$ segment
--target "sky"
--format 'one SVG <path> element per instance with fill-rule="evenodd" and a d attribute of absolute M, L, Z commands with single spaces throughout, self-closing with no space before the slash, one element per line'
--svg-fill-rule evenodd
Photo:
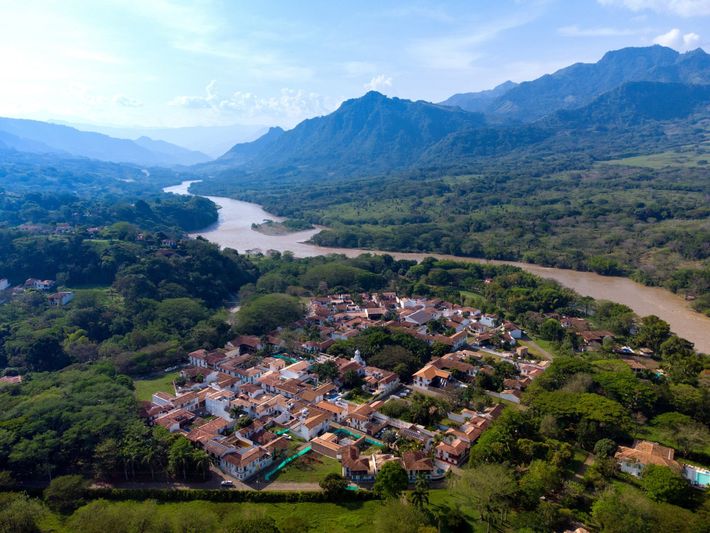
<path fill-rule="evenodd" d="M 658 43 L 683 51 L 702 47 L 710 51 L 710 0 L 558 0 L 376 1 L 340 2 L 336 1 L 146 0 L 0 0 L 0 116 L 120 126 L 164 127 L 257 124 L 292 127 L 301 120 L 333 111 L 342 101 L 375 89 L 387 95 L 416 100 L 441 101 L 455 93 L 488 89 L 507 80 L 526 81 L 576 62 L 596 62 L 607 50 Z"/>

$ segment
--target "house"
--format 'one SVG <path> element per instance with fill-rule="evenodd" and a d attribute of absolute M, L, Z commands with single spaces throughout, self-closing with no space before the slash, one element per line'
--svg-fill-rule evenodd
<path fill-rule="evenodd" d="M 601 331 L 584 331 L 577 334 L 583 339 L 584 343 L 588 346 L 601 345 L 606 338 L 615 339 L 614 334 L 608 331 L 599 330 Z"/>
<path fill-rule="evenodd" d="M 328 413 L 333 417 L 335 421 L 339 423 L 344 420 L 348 413 L 348 405 L 344 403 L 340 404 L 326 401 L 322 401 L 314 405 L 316 408 Z"/>
<path fill-rule="evenodd" d="M 345 447 L 347 446 L 340 444 L 339 439 L 335 433 L 325 432 L 322 436 L 316 437 L 310 442 L 313 451 L 334 459 L 338 460 L 342 458 Z"/>
<path fill-rule="evenodd" d="M 342 458 L 341 460 L 343 477 L 350 479 L 357 482 L 373 482 L 375 475 L 371 470 L 369 457 L 365 456 L 361 456 L 357 446 L 348 446 L 342 453 Z"/>
<path fill-rule="evenodd" d="M 262 446 L 253 446 L 245 449 L 239 449 L 235 452 L 226 454 L 220 458 L 220 468 L 227 473 L 240 480 L 246 480 L 272 464 L 273 460 L 273 456 Z"/>
<path fill-rule="evenodd" d="M 509 321 L 505 321 L 503 324 L 504 331 L 508 332 L 513 339 L 519 339 L 523 337 L 523 332 L 521 328 L 515 324 Z"/>
<path fill-rule="evenodd" d="M 413 374 L 413 385 L 424 388 L 433 387 L 445 387 L 451 377 L 451 373 L 445 370 L 438 368 L 432 364 L 428 364 Z"/>
<path fill-rule="evenodd" d="M 479 319 L 479 323 L 486 327 L 491 328 L 496 327 L 497 321 L 498 319 L 496 315 L 492 314 L 483 314 Z"/>
<path fill-rule="evenodd" d="M 192 366 L 199 367 L 203 367 L 203 368 L 208 366 L 207 362 L 207 358 L 208 352 L 204 349 L 199 349 L 188 354 L 189 361 Z"/>
<path fill-rule="evenodd" d="M 6 376 L 0 377 L 0 385 L 14 384 L 18 384 L 22 382 L 22 376 L 17 375 L 19 376 Z"/>
<path fill-rule="evenodd" d="M 30 278 L 25 281 L 24 287 L 28 289 L 32 289 L 44 291 L 51 289 L 55 284 L 55 282 L 51 280 L 41 280 L 33 278 Z"/>
<path fill-rule="evenodd" d="M 0 291 L 3 291 L 9 288 L 10 285 L 8 279 L 6 278 L 0 278 Z"/>
<path fill-rule="evenodd" d="M 656 443 L 642 440 L 643 441 L 635 441 L 632 448 L 620 446 L 615 454 L 615 458 L 621 471 L 627 473 L 639 478 L 647 465 L 651 464 L 668 467 L 677 472 L 681 473 L 681 465 L 673 459 L 675 451 L 671 448 L 660 445 Z"/>
<path fill-rule="evenodd" d="M 155 423 L 167 429 L 169 432 L 174 433 L 189 425 L 196 418 L 194 414 L 184 409 L 178 408 L 179 409 L 174 409 L 156 418 Z"/>
<path fill-rule="evenodd" d="M 228 347 L 230 347 L 237 350 L 239 354 L 250 353 L 254 353 L 264 348 L 260 338 L 256 336 L 248 335 L 242 335 L 237 337 L 228 343 Z"/>
<path fill-rule="evenodd" d="M 434 467 L 432 459 L 423 451 L 409 451 L 402 454 L 402 461 L 410 482 L 414 482 L 420 475 L 430 480 Z"/>
<path fill-rule="evenodd" d="M 469 445 L 456 437 L 448 442 L 444 441 L 440 442 L 435 448 L 435 457 L 440 460 L 457 466 L 463 464 L 469 449 Z"/>
<path fill-rule="evenodd" d="M 288 366 L 284 368 L 280 371 L 281 376 L 286 379 L 294 379 L 301 380 L 305 378 L 309 368 L 310 368 L 310 363 L 306 361 L 299 361 Z"/>
<path fill-rule="evenodd" d="M 311 440 L 315 437 L 327 431 L 330 427 L 331 415 L 321 412 L 309 416 L 307 415 L 302 415 L 301 419 L 292 430 L 302 438 L 307 441 Z"/>
<path fill-rule="evenodd" d="M 74 293 L 70 291 L 61 291 L 50 295 L 47 297 L 49 305 L 58 307 L 66 305 L 71 302 L 74 298 Z"/>

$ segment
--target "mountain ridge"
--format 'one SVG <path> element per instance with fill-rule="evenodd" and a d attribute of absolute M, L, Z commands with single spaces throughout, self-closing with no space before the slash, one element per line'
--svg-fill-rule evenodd
<path fill-rule="evenodd" d="M 100 161 L 137 164 L 151 166 L 191 165 L 209 160 L 208 156 L 166 142 L 145 138 L 139 141 L 115 138 L 99 133 L 82 131 L 68 126 L 33 120 L 0 117 L 0 130 L 6 137 L 5 145 L 20 151 L 54 154 L 62 156 L 83 157 Z"/>

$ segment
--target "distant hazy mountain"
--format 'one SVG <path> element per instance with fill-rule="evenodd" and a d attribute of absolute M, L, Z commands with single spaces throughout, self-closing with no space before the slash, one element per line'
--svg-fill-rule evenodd
<path fill-rule="evenodd" d="M 84 131 L 92 131 L 120 138 L 135 139 L 146 136 L 152 139 L 158 139 L 191 150 L 200 152 L 214 158 L 221 156 L 235 144 L 248 142 L 256 139 L 267 131 L 268 127 L 260 125 L 244 125 L 238 124 L 226 126 L 206 126 L 163 128 L 137 128 L 73 123 L 68 125 Z"/>
<path fill-rule="evenodd" d="M 522 83 L 491 102 L 485 109 L 485 113 L 512 120 L 533 121 L 557 110 L 582 107 L 601 95 L 618 87 L 625 83 L 635 81 L 650 81 L 674 83 L 705 84 L 710 83 L 710 56 L 700 49 L 683 54 L 662 46 L 656 45 L 643 48 L 627 48 L 606 53 L 601 60 L 593 64 L 578 63 L 532 81 Z"/>
<path fill-rule="evenodd" d="M 142 136 L 132 142 L 156 154 L 160 154 L 164 155 L 166 159 L 170 161 L 174 164 L 187 166 L 203 162 L 210 161 L 210 157 L 200 152 L 190 150 L 162 140 L 155 140 L 145 136 Z"/>
<path fill-rule="evenodd" d="M 479 112 L 483 112 L 493 101 L 502 96 L 512 89 L 519 85 L 511 81 L 507 81 L 491 89 L 478 92 L 462 93 L 455 94 L 446 100 L 440 103 L 440 105 L 451 106 L 457 106 L 468 111 Z"/>
<path fill-rule="evenodd" d="M 410 166 L 425 149 L 454 131 L 484 125 L 483 115 L 421 101 L 415 102 L 394 98 L 389 98 L 373 90 L 362 97 L 346 101 L 334 112 L 326 116 L 305 120 L 292 130 L 282 133 L 271 131 L 267 139 L 263 138 L 256 142 L 266 146 L 245 166 L 253 168 L 276 168 L 290 167 L 306 171 L 322 171 L 352 174 L 383 171 Z M 238 145 L 224 157 L 231 153 L 239 155 L 255 147 Z"/>
<path fill-rule="evenodd" d="M 198 152 L 193 152 L 165 142 L 145 138 L 135 142 L 130 140 L 113 138 L 103 134 L 81 131 L 71 127 L 31 120 L 0 118 L 0 132 L 4 146 L 20 151 L 36 153 L 49 153 L 64 156 L 83 157 L 102 161 L 131 163 L 149 166 L 170 166 L 178 164 L 189 165 L 210 160 L 207 156 Z"/>
<path fill-rule="evenodd" d="M 260 155 L 282 136 L 285 132 L 281 127 L 272 127 L 264 135 L 253 141 L 245 143 L 240 143 L 235 145 L 217 160 L 228 165 L 242 165 L 252 160 Z"/>

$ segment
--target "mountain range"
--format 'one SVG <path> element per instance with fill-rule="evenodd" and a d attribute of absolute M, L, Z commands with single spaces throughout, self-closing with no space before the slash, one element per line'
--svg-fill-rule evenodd
<path fill-rule="evenodd" d="M 532 81 L 515 84 L 507 82 L 490 91 L 455 95 L 441 104 L 458 106 L 466 110 L 484 112 L 493 120 L 533 122 L 555 110 L 578 108 L 590 103 L 597 97 L 627 82 L 640 81 L 652 81 L 668 83 L 710 84 L 710 56 L 700 49 L 681 54 L 670 48 L 655 45 L 650 47 L 623 49 L 606 53 L 599 62 L 591 64 L 578 63 Z"/>
<path fill-rule="evenodd" d="M 642 130 L 645 143 L 652 137 L 654 145 L 670 135 L 669 130 L 648 125 L 675 120 L 674 132 L 693 133 L 692 122 L 698 113 L 706 115 L 710 97 L 710 57 L 700 49 L 683 54 L 658 45 L 645 48 L 628 48 L 608 53 L 596 64 L 576 64 L 530 82 L 519 84 L 508 82 L 490 91 L 455 95 L 441 104 L 389 98 L 375 91 L 346 101 L 333 113 L 304 121 L 290 131 L 273 129 L 256 141 L 236 145 L 216 161 L 200 166 L 200 172 L 225 174 L 231 170 L 241 176 L 255 172 L 274 176 L 298 173 L 315 177 L 371 175 L 428 166 L 454 166 L 467 159 L 505 154 L 532 145 L 539 145 L 553 151 L 562 147 L 582 147 L 591 143 L 638 149 Z"/>
<path fill-rule="evenodd" d="M 238 124 L 210 126 L 167 127 L 139 127 L 111 126 L 92 124 L 55 122 L 57 123 L 73 127 L 79 130 L 101 133 L 115 138 L 136 139 L 143 137 L 164 141 L 192 151 L 200 152 L 207 155 L 211 158 L 216 158 L 222 155 L 236 143 L 244 143 L 255 139 L 267 132 L 268 127 L 261 125 Z"/>
<path fill-rule="evenodd" d="M 141 137 L 135 140 L 121 139 L 98 133 L 79 130 L 68 126 L 30 120 L 7 118 L 0 118 L 0 148 L 40 154 L 52 154 L 62 157 L 82 157 L 101 161 L 130 163 L 147 166 L 193 165 L 211 160 L 208 156 L 199 152 L 186 149 L 164 141 L 157 141 L 147 137 Z"/>

